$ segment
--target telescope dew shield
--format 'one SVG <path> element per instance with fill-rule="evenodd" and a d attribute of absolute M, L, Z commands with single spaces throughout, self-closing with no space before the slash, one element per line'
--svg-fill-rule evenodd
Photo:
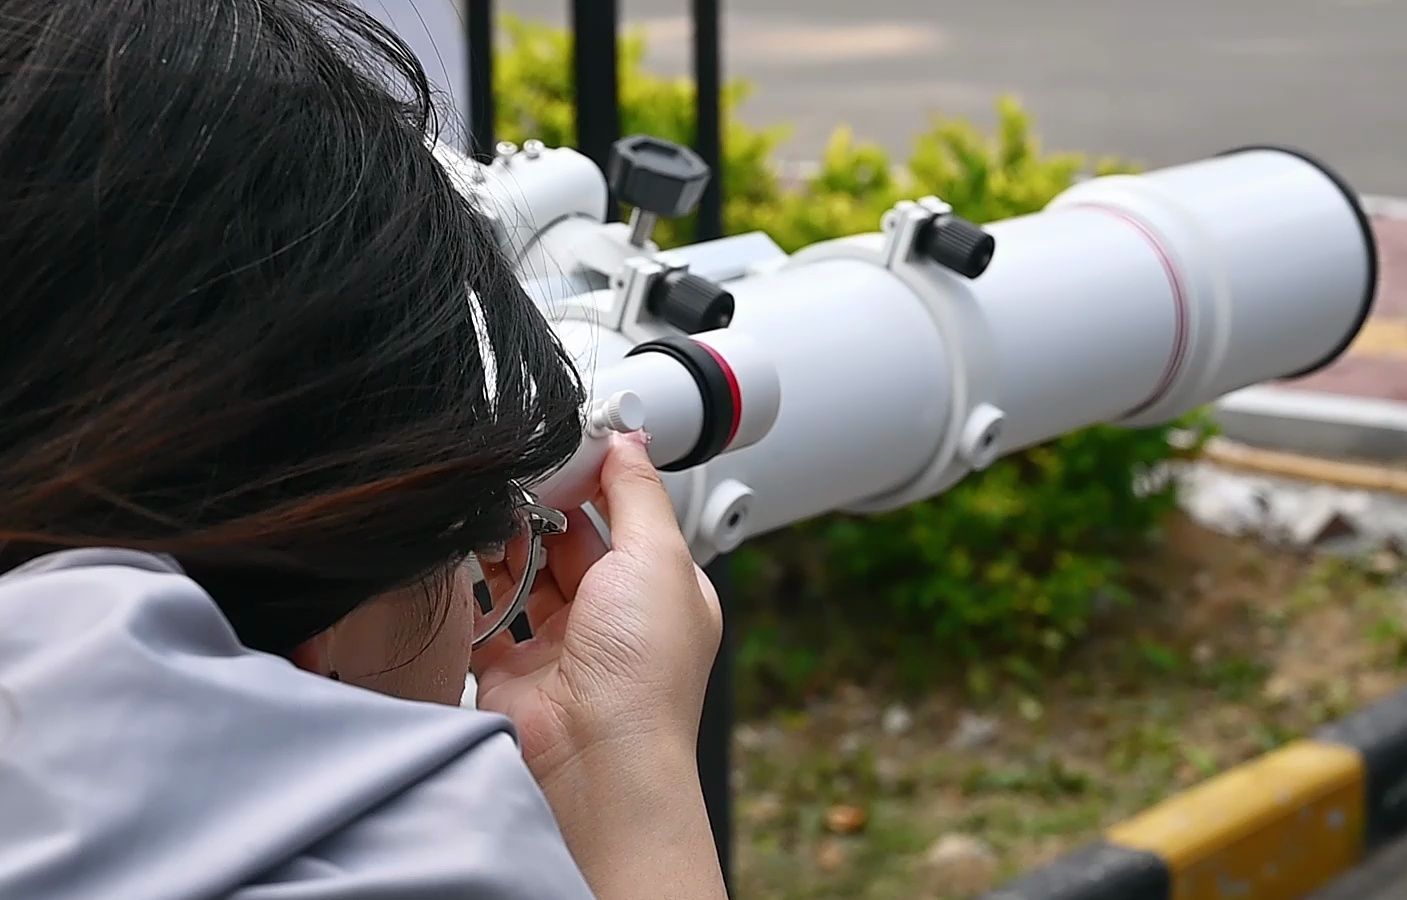
<path fill-rule="evenodd" d="M 1010 452 L 1100 421 L 1137 426 L 1161 423 L 1240 387 L 1303 373 L 1327 364 L 1346 348 L 1368 315 L 1376 285 L 1376 255 L 1366 219 L 1355 196 L 1328 169 L 1290 152 L 1258 148 L 1142 175 L 1097 178 L 1066 191 L 1043 212 L 988 225 L 999 249 L 990 268 L 972 287 L 996 361 L 997 383 L 992 401 L 1007 414 L 1002 452 Z"/>

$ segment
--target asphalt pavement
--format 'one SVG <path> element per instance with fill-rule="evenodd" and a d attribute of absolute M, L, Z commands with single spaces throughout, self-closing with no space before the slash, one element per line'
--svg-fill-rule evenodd
<path fill-rule="evenodd" d="M 1119 155 L 1153 166 L 1186 161 L 1246 143 L 1285 142 L 1313 152 L 1340 168 L 1360 192 L 1407 195 L 1407 105 L 1400 96 L 1407 79 L 1407 3 L 1388 0 L 984 0 L 724 0 L 725 75 L 753 81 L 756 90 L 742 114 L 755 124 L 790 123 L 795 130 L 784 154 L 790 161 L 814 160 L 831 129 L 842 122 L 901 155 L 934 112 L 958 115 L 991 124 L 994 99 L 1009 91 L 1024 100 L 1049 148 Z M 650 38 L 649 68 L 666 74 L 683 73 L 690 66 L 688 0 L 621 0 L 624 26 L 643 28 Z M 499 10 L 564 23 L 568 0 L 498 0 Z"/>
<path fill-rule="evenodd" d="M 1361 865 L 1311 896 L 1308 900 L 1400 900 L 1407 895 L 1407 839 L 1401 839 L 1378 850 Z"/>

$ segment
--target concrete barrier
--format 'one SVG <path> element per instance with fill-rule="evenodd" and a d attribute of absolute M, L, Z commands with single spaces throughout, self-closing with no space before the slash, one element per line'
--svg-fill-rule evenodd
<path fill-rule="evenodd" d="M 1177 795 L 1106 831 L 1101 841 L 1077 850 L 985 896 L 989 900 L 1300 900 L 1352 869 L 1381 845 L 1407 834 L 1407 693 L 1406 689 L 1316 733 L 1232 769 Z"/>

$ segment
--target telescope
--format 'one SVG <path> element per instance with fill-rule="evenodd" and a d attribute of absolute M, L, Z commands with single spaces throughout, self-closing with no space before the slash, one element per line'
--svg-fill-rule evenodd
<path fill-rule="evenodd" d="M 1369 314 L 1378 280 L 1374 239 L 1357 195 L 1331 168 L 1294 149 L 1258 145 L 1144 174 L 1095 177 L 1072 186 L 1040 212 L 977 226 L 934 196 L 899 202 L 867 233 L 817 243 L 788 255 L 763 233 L 742 234 L 663 251 L 650 240 L 657 219 L 685 215 L 696 205 L 711 172 L 691 150 L 647 135 L 617 141 L 605 172 L 570 148 L 500 144 L 493 162 L 481 165 L 442 145 L 435 152 L 456 183 L 492 221 L 497 241 L 582 372 L 589 394 L 582 444 L 573 459 L 535 488 L 545 504 L 568 510 L 592 498 L 611 432 L 643 429 L 692 551 L 701 565 L 754 536 L 828 512 L 877 513 L 932 497 L 1005 455 L 1097 423 L 1139 428 L 1170 421 L 1237 388 L 1317 371 L 1346 351 Z M 607 221 L 611 197 L 634 207 L 630 222 Z"/>

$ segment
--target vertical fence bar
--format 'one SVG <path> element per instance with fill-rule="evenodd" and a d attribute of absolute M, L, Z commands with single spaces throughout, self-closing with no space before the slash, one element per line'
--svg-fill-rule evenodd
<path fill-rule="evenodd" d="M 617 60 L 618 9 L 616 0 L 572 0 L 574 78 L 576 93 L 577 148 L 604 169 L 612 143 L 621 136 Z M 721 868 L 732 886 L 731 739 L 734 720 L 731 635 L 725 623 L 723 643 L 711 674 L 701 720 L 698 758 L 701 781 Z M 696 95 L 696 149 L 715 173 L 699 206 L 698 236 L 705 240 L 722 235 L 722 178 L 719 27 L 718 0 L 693 0 Z M 726 557 L 708 567 L 726 610 L 733 590 Z M 609 217 L 614 220 L 619 214 L 613 202 L 609 207 Z"/>
<path fill-rule="evenodd" d="M 573 51 L 574 81 L 576 92 L 577 149 L 605 170 L 611 145 L 620 137 L 617 34 L 618 30 L 618 0 L 572 0 Z M 608 206 L 608 219 L 614 221 L 620 216 L 613 200 Z"/>
<path fill-rule="evenodd" d="M 493 75 L 493 0 L 464 0 L 464 20 L 466 32 L 468 76 L 468 96 L 469 152 L 485 163 L 492 158 L 495 141 L 495 113 Z"/>
<path fill-rule="evenodd" d="M 700 775 L 720 865 L 731 891 L 733 883 L 733 842 L 731 780 L 731 741 L 734 723 L 734 691 L 732 637 L 727 610 L 731 606 L 733 586 L 727 557 L 715 561 L 708 569 L 725 609 L 723 642 L 710 677 L 701 723 L 698 753 Z M 695 133 L 694 148 L 713 173 L 697 211 L 697 239 L 708 240 L 722 236 L 723 163 L 721 133 L 720 0 L 692 0 L 695 89 Z"/>
<path fill-rule="evenodd" d="M 724 630 L 722 642 L 709 679 L 700 726 L 698 757 L 700 779 L 720 865 L 731 893 L 733 882 L 732 861 L 733 840 L 731 784 L 731 740 L 734 722 L 734 698 L 732 633 L 728 622 L 733 590 L 728 558 L 720 558 L 707 567 L 707 573 L 717 590 L 724 609 Z"/>
<path fill-rule="evenodd" d="M 725 609 L 722 644 L 709 679 L 708 694 L 703 702 L 703 718 L 699 726 L 699 777 L 713 830 L 713 840 L 727 885 L 733 887 L 733 799 L 732 784 L 733 702 L 733 636 L 726 610 L 732 606 L 733 585 L 726 556 L 712 564 L 708 571 Z M 722 53 L 719 47 L 719 0 L 694 0 L 694 149 L 713 172 L 698 208 L 698 240 L 710 240 L 723 236 Z"/>
<path fill-rule="evenodd" d="M 696 88 L 695 105 L 696 134 L 695 149 L 712 170 L 713 175 L 702 197 L 698 211 L 697 237 L 702 241 L 722 236 L 723 164 L 721 133 L 721 65 L 720 38 L 720 0 L 693 0 L 693 45 Z"/>

